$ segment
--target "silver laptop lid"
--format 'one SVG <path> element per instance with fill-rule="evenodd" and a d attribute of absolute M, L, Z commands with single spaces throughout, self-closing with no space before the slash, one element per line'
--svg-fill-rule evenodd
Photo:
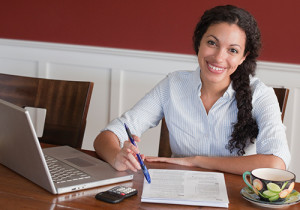
<path fill-rule="evenodd" d="M 39 142 L 32 124 L 30 118 L 28 111 L 17 106 L 0 99 L 0 163 L 11 169 L 44 188 L 45 189 L 55 194 L 57 193 L 49 172 L 44 158 L 43 157 L 43 153 L 40 147 Z"/>

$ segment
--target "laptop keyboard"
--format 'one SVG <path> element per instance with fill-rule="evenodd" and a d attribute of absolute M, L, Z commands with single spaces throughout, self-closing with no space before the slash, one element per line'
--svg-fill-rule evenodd
<path fill-rule="evenodd" d="M 77 169 L 72 167 L 67 164 L 52 157 L 47 155 L 44 155 L 52 178 L 55 183 L 61 183 L 84 179 L 90 178 L 91 177 L 87 174 Z"/>

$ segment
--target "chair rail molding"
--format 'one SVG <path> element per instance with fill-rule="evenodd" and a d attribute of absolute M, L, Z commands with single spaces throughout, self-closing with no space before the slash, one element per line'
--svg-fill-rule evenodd
<path fill-rule="evenodd" d="M 82 149 L 93 149 L 93 141 L 97 135 L 107 124 L 111 120 L 119 116 L 131 107 L 153 87 L 170 72 L 181 70 L 195 70 L 198 65 L 196 56 L 190 55 L 133 50 L 99 47 L 64 44 L 29 41 L 6 39 L 0 39 L 0 72 L 3 73 L 45 78 L 69 80 L 90 81 L 94 82 L 94 87 L 87 119 L 87 124 Z M 272 62 L 258 61 L 256 76 L 260 78 L 265 84 L 275 87 L 288 87 L 290 90 L 284 122 L 286 128 L 287 138 L 292 156 L 292 160 L 289 169 L 296 173 L 298 178 L 298 183 L 300 180 L 300 167 L 296 160 L 300 160 L 300 153 L 296 151 L 300 144 L 298 138 L 300 135 L 300 129 L 296 129 L 300 124 L 300 84 L 300 65 Z M 142 142 L 139 143 L 140 150 L 146 155 L 157 156 L 160 131 L 160 125 L 147 131 L 142 136 Z"/>

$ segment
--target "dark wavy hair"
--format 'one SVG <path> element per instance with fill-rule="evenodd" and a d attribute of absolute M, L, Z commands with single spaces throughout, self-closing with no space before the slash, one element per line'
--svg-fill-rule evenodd
<path fill-rule="evenodd" d="M 256 68 L 256 60 L 259 55 L 261 47 L 261 38 L 260 31 L 254 18 L 250 13 L 243 9 L 230 5 L 218 6 L 206 11 L 205 12 L 196 26 L 193 38 L 194 50 L 198 56 L 199 45 L 204 34 L 211 25 L 225 22 L 231 24 L 236 24 L 246 33 L 246 41 L 244 55 L 248 54 L 243 62 L 231 76 L 232 86 L 236 93 L 235 96 L 238 110 L 237 117 L 237 121 L 234 125 L 234 129 L 231 135 L 231 138 L 225 148 L 229 149 L 231 153 L 236 149 L 239 156 L 245 154 L 245 148 L 249 142 L 253 143 L 258 134 L 258 126 L 252 115 L 252 92 L 250 86 L 250 75 L 254 76 Z"/>

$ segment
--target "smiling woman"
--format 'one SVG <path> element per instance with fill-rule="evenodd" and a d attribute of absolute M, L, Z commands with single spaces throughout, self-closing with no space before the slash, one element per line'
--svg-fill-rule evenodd
<path fill-rule="evenodd" d="M 245 154 L 244 150 L 249 140 L 253 143 L 258 133 L 257 123 L 253 120 L 252 113 L 252 95 L 250 87 L 250 82 L 249 75 L 255 75 L 256 62 L 261 46 L 260 31 L 254 18 L 251 14 L 244 10 L 229 6 L 224 7 L 220 6 L 206 12 L 197 25 L 194 34 L 194 49 L 197 55 L 201 71 L 200 75 L 202 82 L 201 98 L 205 107 L 207 112 L 224 93 L 231 82 L 233 88 L 236 92 L 236 99 L 238 110 L 238 118 L 235 124 L 231 139 L 229 142 L 228 147 L 231 152 L 237 147 L 239 155 Z M 222 67 L 224 71 L 216 71 L 214 67 Z"/>
<path fill-rule="evenodd" d="M 261 46 L 260 32 L 255 19 L 248 11 L 228 4 L 227 6 L 218 6 L 206 11 L 195 28 L 193 40 L 195 52 L 198 56 L 199 66 L 196 71 L 179 71 L 171 73 L 156 86 L 131 109 L 118 118 L 112 121 L 95 139 L 94 146 L 97 154 L 118 170 L 125 170 L 129 169 L 135 171 L 140 169 L 136 156 L 140 151 L 129 142 L 123 124 L 126 123 L 134 135 L 135 141 L 140 141 L 140 135 L 146 130 L 159 124 L 160 120 L 164 117 L 169 130 L 171 151 L 174 158 L 147 157 L 147 161 L 159 161 L 211 169 L 239 174 L 259 167 L 280 168 L 285 169 L 289 165 L 290 155 L 277 98 L 272 88 L 267 86 L 254 76 L 256 66 L 256 62 Z M 255 140 L 257 154 L 244 157 L 245 151 Z"/>

